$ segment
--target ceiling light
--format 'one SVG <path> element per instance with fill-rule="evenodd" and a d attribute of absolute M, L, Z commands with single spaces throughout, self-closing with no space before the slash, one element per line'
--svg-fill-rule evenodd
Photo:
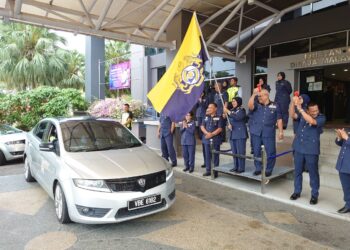
<path fill-rule="evenodd" d="M 348 72 L 348 69 L 344 69 L 345 72 Z"/>
<path fill-rule="evenodd" d="M 252 5 L 255 4 L 255 0 L 248 0 L 248 5 Z"/>
<path fill-rule="evenodd" d="M 332 76 L 335 76 L 337 74 L 333 73 L 332 72 Z"/>

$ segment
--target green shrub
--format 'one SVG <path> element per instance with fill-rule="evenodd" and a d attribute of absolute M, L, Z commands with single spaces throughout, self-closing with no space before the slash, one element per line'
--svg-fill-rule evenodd
<path fill-rule="evenodd" d="M 62 89 L 51 87 L 40 87 L 29 91 L 22 91 L 15 94 L 10 94 L 0 97 L 0 122 L 13 125 L 24 130 L 29 130 L 39 121 L 43 118 L 49 117 L 68 116 L 71 111 L 78 110 L 86 110 L 88 106 L 81 92 L 75 89 Z"/>

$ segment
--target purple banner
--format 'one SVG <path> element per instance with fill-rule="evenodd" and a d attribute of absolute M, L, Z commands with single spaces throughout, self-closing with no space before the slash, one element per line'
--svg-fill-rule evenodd
<path fill-rule="evenodd" d="M 121 89 L 130 88 L 131 82 L 131 80 L 130 61 L 128 61 L 121 63 L 117 64 L 113 64 L 110 66 L 109 81 L 109 89 L 112 90 L 116 90 Z"/>

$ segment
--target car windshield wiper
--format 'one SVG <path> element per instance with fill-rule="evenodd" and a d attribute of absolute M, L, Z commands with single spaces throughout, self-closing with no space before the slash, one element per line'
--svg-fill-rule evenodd
<path fill-rule="evenodd" d="M 70 149 L 70 152 L 86 152 L 93 151 L 96 149 L 94 148 L 78 148 L 76 149 Z"/>
<path fill-rule="evenodd" d="M 140 144 L 134 144 L 136 143 L 129 145 L 126 147 L 129 148 L 138 147 L 142 145 Z"/>
<path fill-rule="evenodd" d="M 96 151 L 101 151 L 115 149 L 119 149 L 119 147 L 117 146 L 107 146 L 109 147 L 105 147 L 96 149 Z"/>

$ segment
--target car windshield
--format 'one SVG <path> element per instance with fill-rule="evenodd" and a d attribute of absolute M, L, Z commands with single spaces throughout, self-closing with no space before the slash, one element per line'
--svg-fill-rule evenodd
<path fill-rule="evenodd" d="M 70 121 L 61 122 L 62 136 L 65 149 L 69 152 L 77 152 L 98 151 L 116 149 L 123 149 L 127 148 L 138 147 L 142 145 L 131 133 L 131 132 L 120 124 L 114 121 L 92 120 L 74 120 Z"/>
<path fill-rule="evenodd" d="M 5 135 L 17 133 L 21 133 L 22 131 L 18 129 L 12 127 L 8 125 L 0 125 L 0 135 Z"/>

